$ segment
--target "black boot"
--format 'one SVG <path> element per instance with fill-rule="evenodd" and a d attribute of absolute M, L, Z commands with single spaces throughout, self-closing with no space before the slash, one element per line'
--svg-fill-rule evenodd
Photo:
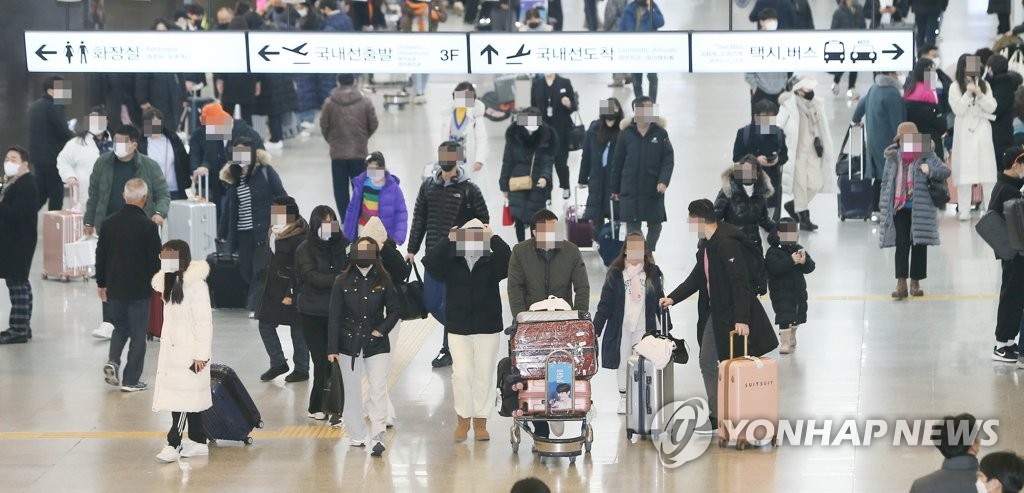
<path fill-rule="evenodd" d="M 808 231 L 814 231 L 818 229 L 818 225 L 811 222 L 809 214 L 809 211 L 803 211 L 799 213 L 799 226 L 801 230 Z"/>
<path fill-rule="evenodd" d="M 801 220 L 798 214 L 795 210 L 794 203 L 793 201 L 789 201 L 784 204 L 784 208 L 789 217 L 795 221 L 799 222 Z"/>

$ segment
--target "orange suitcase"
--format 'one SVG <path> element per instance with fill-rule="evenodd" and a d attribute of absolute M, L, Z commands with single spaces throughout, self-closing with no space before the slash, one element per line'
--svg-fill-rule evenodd
<path fill-rule="evenodd" d="M 748 341 L 745 336 L 743 356 L 734 358 L 733 337 L 730 333 L 730 359 L 720 363 L 718 378 L 718 398 L 717 402 L 719 446 L 724 447 L 733 441 L 741 451 L 751 445 L 749 437 L 758 442 L 770 441 L 774 446 L 777 442 L 777 432 L 779 416 L 778 381 L 778 370 L 776 361 L 770 358 L 748 356 Z M 765 421 L 771 424 L 765 427 Z"/>
<path fill-rule="evenodd" d="M 43 278 L 65 281 L 75 278 L 88 281 L 90 274 L 89 266 L 75 267 L 69 266 L 65 253 L 65 246 L 81 240 L 84 234 L 84 215 L 80 210 L 66 209 L 58 211 L 48 211 L 43 213 Z M 64 202 L 65 206 L 73 203 L 78 205 L 78 196 L 77 189 L 69 186 Z"/>

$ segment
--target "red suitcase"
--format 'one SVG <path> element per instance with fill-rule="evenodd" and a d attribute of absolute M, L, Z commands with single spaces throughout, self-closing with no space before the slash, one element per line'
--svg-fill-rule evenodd
<path fill-rule="evenodd" d="M 150 340 L 161 337 L 164 311 L 164 303 L 161 293 L 154 291 L 151 297 L 150 308 L 147 332 L 149 341 Z"/>
<path fill-rule="evenodd" d="M 517 323 L 515 332 L 510 341 L 510 348 L 512 364 L 525 379 L 544 379 L 546 372 L 546 361 L 553 352 L 560 350 L 569 351 L 574 358 L 575 379 L 588 379 L 597 373 L 597 343 L 593 323 L 589 320 L 556 321 L 523 323 Z"/>
<path fill-rule="evenodd" d="M 589 412 L 592 404 L 591 381 L 580 379 L 574 380 L 570 394 L 573 405 L 571 409 L 566 406 L 561 406 L 556 402 L 552 402 L 554 409 L 549 408 L 549 392 L 544 379 L 532 379 L 523 381 L 524 389 L 519 392 L 519 409 L 523 412 L 516 414 L 529 416 L 544 415 L 584 415 Z"/>

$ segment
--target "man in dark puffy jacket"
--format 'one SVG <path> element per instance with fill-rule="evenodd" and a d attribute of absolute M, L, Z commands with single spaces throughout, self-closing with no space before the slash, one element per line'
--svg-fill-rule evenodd
<path fill-rule="evenodd" d="M 63 104 L 71 99 L 70 88 L 61 76 L 54 76 L 46 79 L 43 84 L 44 94 L 29 107 L 29 153 L 32 157 L 39 196 L 39 209 L 49 201 L 49 210 L 61 210 L 63 203 L 63 183 L 56 167 L 57 157 L 67 141 L 74 137 L 66 122 Z"/>
<path fill-rule="evenodd" d="M 753 122 L 739 129 L 734 140 L 733 163 L 739 163 L 744 156 L 750 155 L 755 156 L 759 168 L 767 174 L 776 193 L 768 196 L 768 207 L 773 208 L 772 217 L 774 221 L 778 221 L 780 215 L 782 192 L 782 166 L 788 162 L 788 150 L 784 132 L 776 123 L 778 112 L 778 106 L 771 101 L 761 100 L 753 105 Z"/>
<path fill-rule="evenodd" d="M 413 262 L 425 238 L 425 250 L 429 251 L 455 226 L 459 226 L 473 219 L 478 219 L 485 224 L 490 224 L 490 219 L 485 200 L 478 186 L 469 181 L 468 174 L 460 165 L 464 163 L 463 147 L 456 142 L 444 142 L 438 149 L 438 169 L 434 176 L 424 181 L 417 196 L 409 238 L 407 260 Z M 445 288 L 443 283 L 435 279 L 427 273 L 424 277 L 424 304 L 436 320 L 445 324 Z M 441 350 L 431 365 L 436 368 L 449 366 L 453 363 L 448 350 L 448 340 L 446 331 Z"/>
<path fill-rule="evenodd" d="M 372 102 L 363 96 L 357 85 L 357 78 L 350 74 L 339 74 L 337 78 L 337 85 L 323 106 L 320 119 L 321 132 L 330 147 L 334 193 L 337 209 L 341 214 L 347 209 L 350 199 L 351 179 L 366 171 L 366 157 L 369 153 L 368 146 L 369 139 L 375 132 L 379 125 L 376 113 Z"/>

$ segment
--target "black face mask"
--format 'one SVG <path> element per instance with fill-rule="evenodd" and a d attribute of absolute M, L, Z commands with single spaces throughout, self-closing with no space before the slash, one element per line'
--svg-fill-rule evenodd
<path fill-rule="evenodd" d="M 527 25 L 531 28 L 535 29 L 540 27 L 541 23 L 539 22 L 531 22 Z"/>
<path fill-rule="evenodd" d="M 814 93 L 813 91 L 809 91 L 804 93 L 803 98 L 809 101 L 814 99 Z"/>
<path fill-rule="evenodd" d="M 353 261 L 357 267 L 363 268 L 367 268 L 371 266 L 375 263 L 375 259 L 371 258 L 359 258 L 357 259 L 353 259 Z"/>
<path fill-rule="evenodd" d="M 451 171 L 456 167 L 457 163 L 455 162 L 440 162 L 439 165 L 443 172 L 449 172 Z"/>
<path fill-rule="evenodd" d="M 274 7 L 274 9 L 277 13 L 281 13 L 285 11 L 285 7 Z"/>

